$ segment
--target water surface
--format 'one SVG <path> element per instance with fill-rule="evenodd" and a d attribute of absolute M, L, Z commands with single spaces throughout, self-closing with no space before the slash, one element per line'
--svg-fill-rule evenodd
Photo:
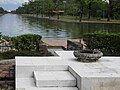
<path fill-rule="evenodd" d="M 102 24 L 86 23 L 82 24 L 74 23 L 69 23 L 63 22 L 53 21 L 42 19 L 32 18 L 18 15 L 14 14 L 7 14 L 3 15 L 0 15 L 0 33 L 1 31 L 3 35 L 12 36 L 16 36 L 24 34 L 38 34 L 45 38 L 77 38 L 81 37 L 84 33 L 88 33 L 101 32 L 116 33 L 119 33 L 120 31 L 120 24 Z"/>

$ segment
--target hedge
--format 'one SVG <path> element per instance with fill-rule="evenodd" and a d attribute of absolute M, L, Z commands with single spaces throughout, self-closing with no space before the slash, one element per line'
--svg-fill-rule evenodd
<path fill-rule="evenodd" d="M 115 34 L 111 33 L 112 34 L 108 33 L 93 33 L 91 34 L 87 34 L 83 35 L 84 39 L 85 40 L 87 45 L 88 45 L 89 48 L 93 49 L 97 49 L 101 50 L 104 54 L 104 55 L 111 56 L 119 56 L 120 54 L 120 33 Z"/>
<path fill-rule="evenodd" d="M 16 48 L 14 49 L 16 50 L 13 50 L 5 52 L 0 52 L 0 60 L 3 59 L 14 59 L 16 55 L 17 56 L 53 56 L 47 49 L 47 48 L 43 43 L 41 39 L 42 37 L 40 35 L 32 34 L 27 34 L 23 35 L 15 37 L 2 36 L 5 40 L 10 41 L 11 41 L 13 45 L 12 47 Z"/>
<path fill-rule="evenodd" d="M 40 52 L 32 51 L 18 51 L 10 50 L 12 51 L 8 51 L 6 52 L 0 53 L 0 60 L 5 59 L 14 59 L 16 55 L 17 56 L 54 56 L 49 52 L 45 53 L 41 51 Z"/>
<path fill-rule="evenodd" d="M 35 51 L 39 51 L 39 46 L 42 42 L 41 38 L 43 38 L 39 35 L 33 34 L 26 34 L 24 35 L 23 35 L 15 37 L 12 38 L 13 46 L 16 47 L 14 48 L 18 50 L 22 50 Z"/>

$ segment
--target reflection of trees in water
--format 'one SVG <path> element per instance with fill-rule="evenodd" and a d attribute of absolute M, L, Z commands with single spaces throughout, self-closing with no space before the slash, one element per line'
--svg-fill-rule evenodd
<path fill-rule="evenodd" d="M 101 32 L 119 32 L 119 28 L 120 26 L 116 24 L 99 24 L 95 23 L 97 24 L 93 23 L 72 23 L 55 21 L 44 19 L 33 18 L 29 17 L 30 18 L 26 17 L 22 17 L 23 21 L 24 24 L 25 22 L 29 23 L 30 27 L 34 27 L 35 29 L 35 31 L 39 31 L 43 33 L 45 34 L 43 35 L 48 35 L 49 37 L 49 35 L 53 37 L 57 37 L 58 34 L 58 38 L 60 34 L 64 34 L 60 36 L 71 38 L 77 38 L 81 37 L 84 33 L 88 33 Z"/>

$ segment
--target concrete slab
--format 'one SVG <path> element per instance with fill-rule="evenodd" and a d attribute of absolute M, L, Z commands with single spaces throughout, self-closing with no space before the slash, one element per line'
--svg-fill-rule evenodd
<path fill-rule="evenodd" d="M 44 86 L 49 87 L 47 86 L 52 87 L 50 86 L 54 87 L 58 87 L 58 86 L 62 87 L 69 86 L 69 87 L 76 86 L 76 79 L 69 73 L 71 72 L 65 71 L 35 71 L 34 74 L 34 76 L 37 88 L 38 87 L 46 87 Z"/>
<path fill-rule="evenodd" d="M 19 57 L 21 58 L 17 57 L 16 60 L 16 78 L 20 79 L 25 78 L 31 77 L 33 71 L 49 71 L 65 70 L 66 72 L 68 69 L 77 80 L 77 86 L 79 89 L 80 90 L 120 90 L 120 57 L 102 57 L 98 62 L 90 63 L 86 63 L 78 62 L 74 56 L 73 53 L 73 51 L 56 51 L 56 53 L 60 56 L 58 57 Z M 30 90 L 42 90 L 42 89 L 37 88 L 35 87 L 31 87 L 34 88 Z M 48 87 L 52 90 L 59 90 L 58 87 L 57 89 L 53 87 Z M 33 85 L 29 84 L 27 88 L 31 88 L 29 87 Z M 34 83 L 35 82 L 30 79 L 30 82 Z M 19 86 L 21 86 L 21 84 L 16 85 Z M 43 90 L 47 90 L 48 89 L 44 89 L 43 87 Z M 19 83 L 20 83 L 20 81 L 16 81 Z M 60 90 L 64 90 L 65 89 L 60 89 Z M 25 87 L 27 85 L 26 83 Z M 70 90 L 72 90 L 71 87 Z M 28 82 L 26 79 L 25 80 Z M 67 90 L 66 88 L 65 90 Z"/>
<path fill-rule="evenodd" d="M 56 52 L 62 59 L 63 57 L 65 61 L 68 61 L 69 65 L 69 70 L 77 79 L 77 87 L 81 90 L 119 90 L 120 88 L 120 57 L 103 57 L 97 62 L 90 63 L 86 63 L 78 62 L 74 56 L 73 53 L 73 51 L 64 51 L 66 52 L 62 51 L 56 51 Z"/>
<path fill-rule="evenodd" d="M 16 77 L 19 78 L 25 77 L 23 78 L 28 77 L 33 77 L 33 71 L 41 71 L 45 70 L 46 71 L 52 71 L 50 70 L 54 71 L 58 71 L 56 70 L 61 71 L 65 70 L 64 71 L 68 70 L 68 65 L 66 61 L 64 61 L 59 57 L 17 57 L 15 58 L 16 60 Z"/>

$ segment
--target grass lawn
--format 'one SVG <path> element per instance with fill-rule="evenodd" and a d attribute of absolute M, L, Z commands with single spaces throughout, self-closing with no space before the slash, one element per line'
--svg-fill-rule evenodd
<path fill-rule="evenodd" d="M 91 18 L 89 21 L 87 17 L 83 17 L 82 22 L 87 23 L 113 23 L 120 24 L 120 20 L 111 19 L 110 21 L 107 21 L 107 18 L 100 18 L 98 17 L 94 18 L 96 17 L 91 17 Z M 79 16 L 75 16 L 65 15 L 61 15 L 59 16 L 59 20 L 61 20 L 67 22 L 79 22 Z M 51 18 L 56 20 L 57 19 L 57 15 L 52 16 Z M 28 14 L 31 16 L 36 16 L 35 14 Z M 44 15 L 43 19 L 44 18 L 49 18 L 49 17 Z M 38 15 L 37 16 L 39 17 L 43 16 L 40 14 Z M 26 14 L 25 13 L 25 15 L 26 15 Z"/>

